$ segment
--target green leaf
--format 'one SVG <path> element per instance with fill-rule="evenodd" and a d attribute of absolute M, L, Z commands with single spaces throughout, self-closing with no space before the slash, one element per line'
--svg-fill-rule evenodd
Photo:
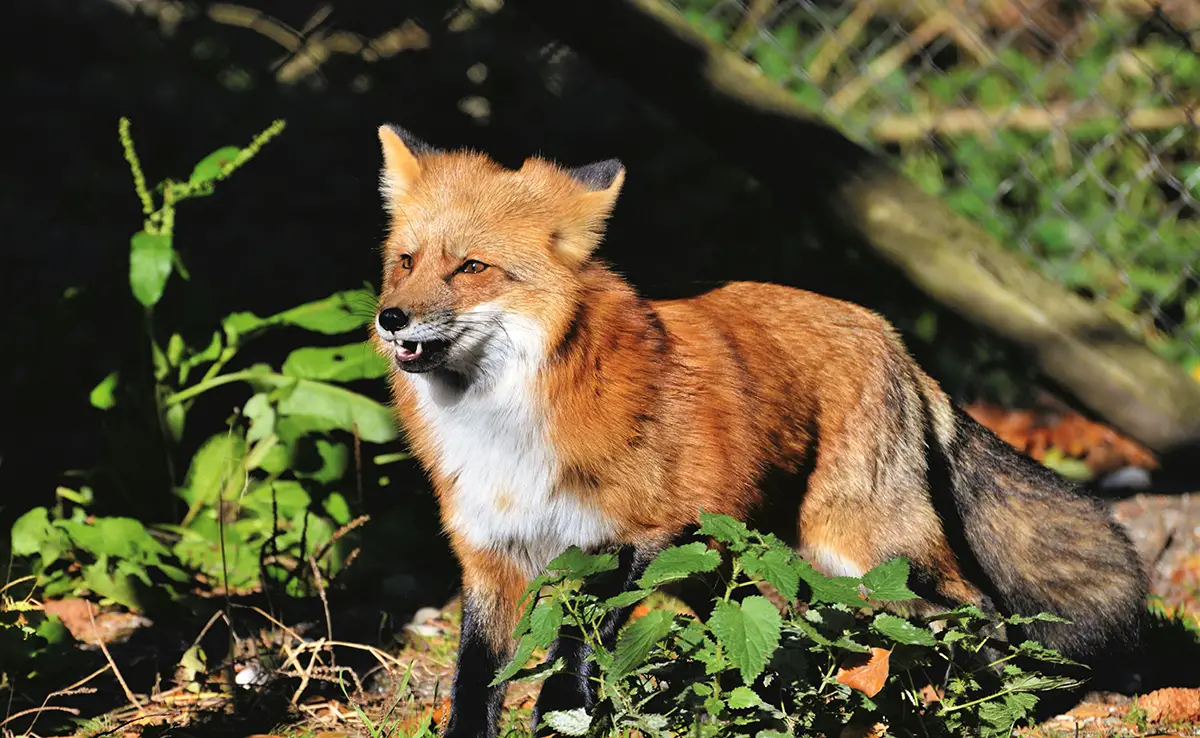
<path fill-rule="evenodd" d="M 119 574 L 114 576 L 108 572 L 105 560 L 102 557 L 99 561 L 84 566 L 82 572 L 82 579 L 87 588 L 98 595 L 112 600 L 132 610 L 142 610 L 135 586 L 128 577 Z"/>
<path fill-rule="evenodd" d="M 348 382 L 361 379 L 374 379 L 386 376 L 388 372 L 388 364 L 370 345 L 364 342 L 337 347 L 302 347 L 291 352 L 282 366 L 282 374 L 309 379 L 340 382 Z"/>
<path fill-rule="evenodd" d="M 797 564 L 799 575 L 812 589 L 812 602 L 825 602 L 842 604 L 850 607 L 859 608 L 868 605 L 860 592 L 861 580 L 850 577 L 827 577 L 812 567 L 808 562 L 801 560 Z"/>
<path fill-rule="evenodd" d="M 736 552 L 744 549 L 749 537 L 749 531 L 743 523 L 727 515 L 701 512 L 699 533 L 710 536 L 728 545 L 730 549 Z"/>
<path fill-rule="evenodd" d="M 244 442 L 240 435 L 224 432 L 212 436 L 203 444 L 193 457 L 187 473 L 185 485 L 179 490 L 181 497 L 193 507 L 211 504 L 217 500 L 223 487 L 236 472 L 245 452 Z"/>
<path fill-rule="evenodd" d="M 341 479 L 350 465 L 350 453 L 346 446 L 340 443 L 334 443 L 322 438 L 316 438 L 312 444 L 320 461 L 320 465 L 315 469 L 304 469 L 293 467 L 292 471 L 297 477 L 309 479 L 324 483 L 328 483 Z"/>
<path fill-rule="evenodd" d="M 172 269 L 173 261 L 172 240 L 170 234 L 152 234 L 143 230 L 135 234 L 131 239 L 130 264 L 129 278 L 132 291 L 136 299 L 145 307 L 152 307 L 160 300 Z"/>
<path fill-rule="evenodd" d="M 398 435 L 392 410 L 370 398 L 335 385 L 304 379 L 294 379 L 290 394 L 278 401 L 277 412 L 281 415 L 290 416 L 305 423 L 312 430 L 318 431 L 341 430 L 357 434 L 362 440 L 374 443 L 386 443 L 396 439 Z M 269 379 L 263 374 L 257 381 L 279 383 L 274 377 Z"/>
<path fill-rule="evenodd" d="M 550 728 L 557 733 L 569 736 L 582 736 L 586 735 L 591 725 L 591 718 L 584 708 L 576 708 L 565 711 L 551 711 L 542 716 L 542 724 Z"/>
<path fill-rule="evenodd" d="M 189 180 L 189 184 L 196 185 L 207 183 L 217 179 L 221 174 L 223 167 L 230 163 L 237 157 L 241 150 L 236 146 L 224 146 L 204 157 L 194 168 Z"/>
<path fill-rule="evenodd" d="M 340 526 L 350 522 L 352 515 L 350 507 L 344 496 L 340 493 L 336 492 L 331 492 L 322 503 L 322 507 L 332 520 Z"/>
<path fill-rule="evenodd" d="M 732 690 L 727 696 L 726 701 L 729 707 L 733 709 L 744 709 L 760 706 L 764 704 L 758 694 L 748 687 L 744 686 L 739 686 Z"/>
<path fill-rule="evenodd" d="M 266 393 L 259 392 L 252 396 L 245 404 L 243 408 L 243 413 L 251 422 L 245 438 L 249 442 L 254 442 L 263 439 L 275 431 L 276 413 Z"/>
<path fill-rule="evenodd" d="M 608 676 L 615 679 L 625 675 L 642 665 L 656 643 L 669 633 L 674 616 L 670 610 L 654 610 L 630 624 L 622 633 L 615 646 L 613 663 Z"/>
<path fill-rule="evenodd" d="M 608 609 L 617 609 L 634 605 L 652 594 L 652 590 L 639 589 L 627 591 L 610 598 L 603 603 L 603 606 Z"/>
<path fill-rule="evenodd" d="M 365 289 L 338 292 L 326 298 L 301 305 L 263 319 L 249 312 L 233 313 L 223 320 L 223 327 L 234 335 L 242 335 L 267 327 L 282 325 L 289 325 L 328 335 L 337 335 L 365 327 L 372 322 L 376 297 Z"/>
<path fill-rule="evenodd" d="M 183 436 L 186 421 L 187 409 L 183 403 L 178 403 L 167 408 L 164 414 L 164 418 L 167 429 L 173 441 L 178 442 Z"/>
<path fill-rule="evenodd" d="M 618 565 L 618 561 L 614 555 L 608 553 L 593 555 L 586 554 L 576 546 L 572 546 L 547 564 L 547 571 L 560 572 L 574 578 L 581 578 L 616 569 Z"/>
<path fill-rule="evenodd" d="M 917 595 L 908 589 L 906 585 L 909 573 L 909 565 L 907 560 L 903 558 L 896 558 L 877 566 L 863 576 L 862 582 L 870 591 L 870 599 L 882 602 L 889 602 L 916 599 Z"/>
<path fill-rule="evenodd" d="M 494 679 L 490 682 L 488 686 L 496 686 L 505 682 L 515 675 L 529 660 L 537 646 L 535 640 L 529 633 L 521 638 L 509 663 L 498 672 Z"/>
<path fill-rule="evenodd" d="M 106 376 L 103 380 L 92 389 L 89 397 L 90 402 L 93 406 L 102 410 L 106 410 L 110 409 L 116 405 L 115 392 L 119 382 L 119 376 L 118 372 L 112 372 Z"/>
<path fill-rule="evenodd" d="M 720 642 L 731 662 L 740 670 L 744 683 L 749 685 L 760 675 L 779 644 L 782 622 L 780 614 L 770 602 L 763 597 L 755 595 L 745 598 L 740 605 L 736 602 L 722 601 L 718 603 L 707 625 Z"/>
<path fill-rule="evenodd" d="M 772 548 L 765 551 L 750 550 L 742 554 L 739 560 L 743 569 L 749 574 L 763 578 L 779 591 L 789 602 L 795 600 L 797 595 L 800 575 L 800 567 L 796 558 L 787 550 Z"/>
<path fill-rule="evenodd" d="M 563 606 L 558 600 L 543 600 L 537 606 L 532 613 L 529 633 L 536 645 L 543 648 L 549 647 L 555 640 L 563 620 Z"/>
<path fill-rule="evenodd" d="M 932 633 L 926 628 L 920 627 L 902 618 L 888 614 L 880 614 L 875 617 L 871 627 L 878 633 L 898 643 L 908 645 L 935 646 L 937 642 Z"/>
<path fill-rule="evenodd" d="M 714 571 L 720 564 L 720 555 L 718 551 L 709 549 L 703 542 L 695 542 L 684 545 L 665 549 L 651 562 L 637 584 L 643 589 L 651 589 L 664 583 L 685 578 L 694 573 Z"/>
<path fill-rule="evenodd" d="M 14 522 L 10 531 L 11 551 L 14 556 L 30 556 L 38 554 L 44 541 L 54 534 L 51 529 L 51 525 L 48 512 L 45 507 L 35 507 L 22 515 Z M 43 566 L 49 565 L 50 561 L 43 561 Z"/>

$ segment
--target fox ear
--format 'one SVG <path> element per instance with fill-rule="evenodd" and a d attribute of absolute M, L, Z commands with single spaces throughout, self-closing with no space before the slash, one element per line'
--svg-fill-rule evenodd
<path fill-rule="evenodd" d="M 417 157 L 438 152 L 438 151 L 401 127 L 386 124 L 377 129 L 382 148 L 384 163 L 381 174 L 381 191 L 387 203 L 406 192 L 420 176 L 422 170 Z"/>
<path fill-rule="evenodd" d="M 571 178 L 587 190 L 578 196 L 574 216 L 574 228 L 568 228 L 559 241 L 560 250 L 573 261 L 583 263 L 599 244 L 604 234 L 605 224 L 613 209 L 622 187 L 625 173 L 622 163 L 616 159 L 609 159 L 565 171 Z"/>
<path fill-rule="evenodd" d="M 568 174 L 576 181 L 588 188 L 588 192 L 581 197 L 585 210 L 592 216 L 602 221 L 609 217 L 623 186 L 625 171 L 623 164 L 618 159 L 610 159 L 568 170 Z"/>

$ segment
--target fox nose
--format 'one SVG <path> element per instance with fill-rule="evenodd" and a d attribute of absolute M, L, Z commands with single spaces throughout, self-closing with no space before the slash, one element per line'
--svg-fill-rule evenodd
<path fill-rule="evenodd" d="M 379 325 L 385 330 L 391 332 L 395 332 L 404 328 L 409 322 L 409 316 L 399 308 L 389 307 L 380 312 L 378 318 Z"/>

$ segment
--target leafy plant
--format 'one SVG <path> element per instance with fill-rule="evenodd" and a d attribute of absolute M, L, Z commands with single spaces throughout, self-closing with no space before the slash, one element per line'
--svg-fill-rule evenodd
<path fill-rule="evenodd" d="M 908 564 L 902 558 L 883 563 L 860 578 L 823 576 L 774 536 L 753 531 L 728 516 L 702 514 L 700 532 L 720 541 L 730 556 L 733 573 L 706 623 L 665 609 L 653 610 L 627 625 L 610 649 L 600 639 L 598 625 L 608 612 L 643 601 L 658 584 L 715 570 L 721 555 L 698 542 L 667 549 L 650 565 L 635 590 L 602 601 L 584 586 L 593 577 L 618 566 L 613 554 L 588 555 L 574 547 L 555 559 L 527 590 L 527 605 L 513 636 L 518 639 L 514 656 L 495 679 L 540 680 L 564 668 L 563 660 L 526 666 L 537 650 L 548 648 L 565 626 L 586 640 L 597 666 L 598 702 L 590 712 L 579 709 L 545 714 L 545 723 L 563 735 L 608 735 L 636 729 L 647 736 L 687 735 L 758 736 L 835 734 L 846 725 L 885 723 L 892 734 L 1005 736 L 1032 712 L 1042 692 L 1079 685 L 1073 678 L 1042 674 L 1031 665 L 1071 665 L 1068 660 L 1032 641 L 1009 644 L 999 637 L 1005 627 L 1056 617 L 993 617 L 967 605 L 919 624 L 880 609 L 916 599 L 907 586 Z M 766 583 L 788 603 L 782 612 L 755 588 Z"/>
<path fill-rule="evenodd" d="M 207 196 L 285 128 L 278 120 L 243 147 L 225 146 L 200 160 L 186 180 L 168 179 L 149 189 L 133 144 L 129 121 L 121 119 L 120 137 L 146 221 L 130 241 L 130 293 L 143 306 L 153 380 L 151 405 L 170 457 L 183 440 L 186 423 L 198 401 L 216 388 L 239 384 L 248 390 L 245 401 L 230 414 L 224 428 L 209 434 L 192 456 L 182 479 L 172 479 L 173 491 L 187 506 L 181 520 L 148 525 L 132 518 L 95 516 L 88 511 L 94 495 L 90 487 L 59 489 L 57 506 L 32 508 L 12 528 L 12 552 L 29 562 L 38 586 L 50 597 L 90 594 L 135 609 L 143 609 L 146 590 L 158 584 L 174 595 L 205 584 L 239 592 L 259 587 L 265 576 L 297 594 L 316 576 L 335 576 L 343 561 L 341 534 L 355 523 L 343 486 L 354 464 L 351 444 L 388 442 L 397 436 L 389 408 L 345 386 L 358 380 L 382 377 L 387 366 L 367 344 L 346 337 L 365 328 L 374 295 L 367 289 L 345 291 L 265 317 L 245 312 L 230 314 L 202 345 L 190 345 L 178 331 L 162 340 L 153 314 L 173 273 L 189 278 L 182 260 L 173 247 L 177 206 L 188 199 Z M 277 366 L 259 362 L 233 369 L 248 343 L 271 331 L 297 329 L 342 341 L 341 345 L 297 347 Z M 90 403 L 104 412 L 120 412 L 133 390 L 124 386 L 118 373 L 110 373 L 91 390 Z M 128 412 L 139 412 L 138 402 L 128 402 Z"/>

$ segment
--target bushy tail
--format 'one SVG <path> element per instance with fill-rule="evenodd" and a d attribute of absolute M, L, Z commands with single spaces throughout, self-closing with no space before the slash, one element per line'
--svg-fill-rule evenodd
<path fill-rule="evenodd" d="M 1046 612 L 1071 620 L 1070 624 L 1038 622 L 1025 627 L 1025 635 L 1074 659 L 1088 664 L 1134 648 L 1145 611 L 1148 582 L 1139 556 L 1123 530 L 1112 519 L 1104 506 L 1067 480 L 1004 443 L 938 392 L 939 397 L 926 397 L 931 405 L 941 401 L 941 425 L 935 423 L 934 435 L 946 461 L 944 472 L 966 544 L 986 581 L 977 583 L 1001 612 L 1028 615 Z"/>

